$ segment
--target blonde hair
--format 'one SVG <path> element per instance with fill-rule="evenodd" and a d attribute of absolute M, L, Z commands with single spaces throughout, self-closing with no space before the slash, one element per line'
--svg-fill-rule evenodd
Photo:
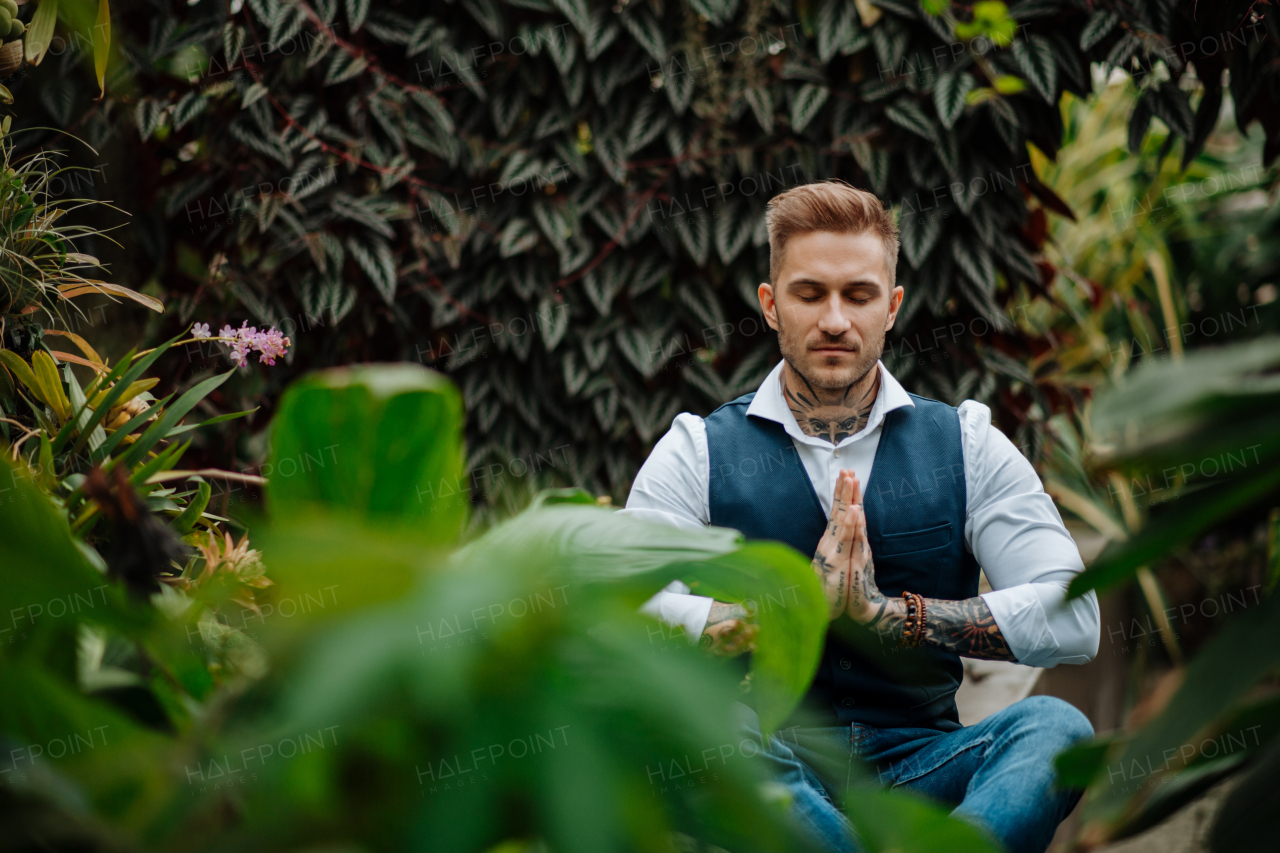
<path fill-rule="evenodd" d="M 896 282 L 896 269 L 899 247 L 898 229 L 890 213 L 873 193 L 858 189 L 839 179 L 831 179 L 797 186 L 782 193 L 767 202 L 765 214 L 770 250 L 770 284 L 776 284 L 782 267 L 786 245 L 792 236 L 817 231 L 857 234 L 871 231 L 882 239 L 892 288 Z"/>

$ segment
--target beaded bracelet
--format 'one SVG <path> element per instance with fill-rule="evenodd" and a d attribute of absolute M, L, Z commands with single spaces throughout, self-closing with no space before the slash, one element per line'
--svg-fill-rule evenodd
<path fill-rule="evenodd" d="M 902 594 L 906 609 L 906 618 L 904 624 L 903 635 L 900 642 L 901 648 L 910 648 L 915 631 L 918 612 L 915 597 L 912 593 L 905 591 Z"/>
<path fill-rule="evenodd" d="M 917 648 L 922 645 L 925 633 L 925 625 L 927 606 L 923 597 L 905 590 L 902 594 L 906 607 L 906 619 L 904 625 L 904 630 L 900 645 L 904 648 Z"/>
<path fill-rule="evenodd" d="M 927 605 L 924 596 L 916 595 L 920 612 L 916 635 L 913 646 L 915 648 L 920 648 L 924 643 L 926 633 L 927 619 Z"/>

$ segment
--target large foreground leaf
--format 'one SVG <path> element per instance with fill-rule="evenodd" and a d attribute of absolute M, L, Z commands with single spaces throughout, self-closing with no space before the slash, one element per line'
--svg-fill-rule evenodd
<path fill-rule="evenodd" d="M 268 495 L 270 511 L 282 517 L 300 511 L 325 507 L 372 520 L 415 529 L 427 541 L 446 543 L 455 541 L 470 506 L 470 482 L 462 476 L 461 401 L 454 384 L 437 373 L 413 364 L 353 366 L 313 374 L 294 384 L 285 395 L 272 427 Z"/>
<path fill-rule="evenodd" d="M 496 528 L 457 555 L 461 562 L 500 560 L 502 555 L 523 554 L 525 561 L 537 560 L 549 579 L 574 585 L 608 583 L 630 591 L 634 603 L 641 603 L 674 578 L 685 581 L 696 594 L 734 602 L 752 600 L 757 604 L 758 650 L 752 657 L 753 701 L 765 732 L 773 729 L 789 715 L 810 683 L 817 666 L 826 626 L 826 603 L 809 561 L 790 548 L 774 543 L 743 544 L 738 532 L 718 527 L 696 532 L 638 520 L 595 507 L 560 506 L 536 509 Z"/>

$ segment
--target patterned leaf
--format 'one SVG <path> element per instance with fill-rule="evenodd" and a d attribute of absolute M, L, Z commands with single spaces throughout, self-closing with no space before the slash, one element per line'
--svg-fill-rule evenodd
<path fill-rule="evenodd" d="M 544 342 L 545 349 L 549 352 L 554 351 L 558 345 L 564 338 L 568 330 L 570 317 L 568 303 L 558 302 L 545 295 L 539 303 L 537 312 L 538 326 Z"/>
<path fill-rule="evenodd" d="M 710 215 L 704 210 L 700 210 L 684 215 L 678 215 L 668 221 L 690 255 L 700 267 L 705 265 L 710 250 L 711 236 Z"/>
<path fill-rule="evenodd" d="M 354 238 L 348 238 L 347 247 L 353 257 L 388 304 L 393 304 L 397 285 L 395 264 L 390 247 L 386 242 L 375 238 L 369 240 L 367 245 Z"/>
<path fill-rule="evenodd" d="M 886 116 L 895 124 L 919 136 L 932 142 L 936 142 L 937 134 L 936 129 L 932 122 L 917 103 L 910 99 L 900 99 L 886 109 Z"/>
<path fill-rule="evenodd" d="M 706 281 L 700 278 L 693 278 L 678 289 L 678 295 L 681 303 L 689 307 L 703 328 L 698 337 L 699 342 L 705 342 L 709 335 L 714 336 L 718 334 L 720 329 L 727 325 L 726 318 L 717 293 Z"/>
<path fill-rule="evenodd" d="M 1127 33 L 1112 47 L 1107 56 L 1105 62 L 1108 72 L 1112 69 L 1125 67 L 1130 59 L 1141 44 L 1140 40 L 1132 33 Z"/>
<path fill-rule="evenodd" d="M 759 87 L 745 89 L 743 94 L 762 130 L 768 133 L 773 133 L 775 116 L 773 96 L 767 88 Z"/>
<path fill-rule="evenodd" d="M 526 104 L 526 96 L 523 87 L 511 87 L 496 94 L 492 99 L 490 105 L 492 112 L 495 127 L 500 138 L 504 138 L 509 135 Z"/>
<path fill-rule="evenodd" d="M 1053 48 L 1056 63 L 1079 92 L 1088 92 L 1091 88 L 1091 83 L 1086 66 L 1078 52 L 1073 49 L 1069 41 L 1060 33 L 1055 33 L 1050 36 L 1050 43 Z"/>
<path fill-rule="evenodd" d="M 912 268 L 919 269 L 938 241 L 942 232 L 942 220 L 937 209 L 927 211 L 921 210 L 905 211 L 901 214 L 899 225 L 902 250 Z"/>
<path fill-rule="evenodd" d="M 750 240 L 752 231 L 751 218 L 747 213 L 745 206 L 740 200 L 731 200 L 716 211 L 714 228 L 716 248 L 720 258 L 726 265 L 731 264 Z"/>
<path fill-rule="evenodd" d="M 491 38 L 501 40 L 504 36 L 503 16 L 500 9 L 494 0 L 462 0 L 462 5 L 481 26 Z"/>
<path fill-rule="evenodd" d="M 1100 8 L 1094 12 L 1082 30 L 1079 43 L 1081 50 L 1088 51 L 1103 40 L 1115 27 L 1120 21 L 1119 15 L 1112 11 Z"/>
<path fill-rule="evenodd" d="M 537 229 L 529 219 L 524 217 L 517 217 L 507 224 L 501 234 L 499 241 L 499 253 L 501 257 L 506 258 L 525 253 L 530 250 L 537 244 L 539 237 Z"/>
<path fill-rule="evenodd" d="M 619 16 L 623 25 L 649 56 L 659 63 L 664 63 L 668 56 L 668 50 L 661 25 L 647 8 L 641 8 L 634 11 L 630 9 Z"/>
<path fill-rule="evenodd" d="M 793 132 L 800 133 L 817 115 L 830 96 L 830 90 L 825 86 L 806 84 L 796 92 L 791 106 L 791 124 Z"/>
<path fill-rule="evenodd" d="M 627 134 L 625 149 L 626 156 L 630 156 L 641 149 L 664 131 L 671 116 L 664 110 L 659 111 L 656 107 L 656 98 L 647 95 L 634 111 Z"/>
<path fill-rule="evenodd" d="M 638 434 L 643 442 L 648 443 L 668 429 L 673 419 L 681 411 L 680 401 L 668 392 L 664 391 L 647 396 L 629 395 L 622 398 L 622 403 L 627 409 Z"/>
<path fill-rule="evenodd" d="M 1056 104 L 1057 84 L 1057 66 L 1051 44 L 1043 36 L 1033 35 L 1028 39 L 1014 41 L 1013 54 L 1026 77 L 1049 104 Z"/>
<path fill-rule="evenodd" d="M 994 98 L 986 102 L 989 106 L 992 123 L 1010 151 L 1016 153 L 1022 151 L 1022 130 L 1020 120 L 1017 114 L 1005 98 Z"/>
<path fill-rule="evenodd" d="M 353 56 L 343 51 L 338 51 L 333 54 L 328 66 L 324 81 L 325 85 L 335 85 L 347 81 L 361 74 L 368 66 L 367 60 L 362 57 Z M 351 2 L 358 2 L 358 0 L 351 0 Z"/>
<path fill-rule="evenodd" d="M 591 23 L 586 0 L 551 0 L 552 4 L 559 10 L 580 33 L 584 34 L 589 31 Z"/>
<path fill-rule="evenodd" d="M 594 61 L 614 42 L 621 32 L 621 28 L 615 15 L 605 5 L 600 5 L 593 12 L 589 29 L 584 34 L 585 53 L 588 59 Z"/>
<path fill-rule="evenodd" d="M 364 23 L 370 8 L 371 0 L 346 0 L 345 5 L 350 31 L 355 32 L 359 30 Z"/>
<path fill-rule="evenodd" d="M 606 431 L 612 430 L 617 421 L 618 407 L 618 395 L 616 389 L 610 388 L 609 390 L 593 399 L 593 410 L 602 429 Z"/>
<path fill-rule="evenodd" d="M 626 261 L 619 254 L 613 254 L 603 263 L 586 273 L 582 280 L 585 292 L 600 315 L 605 317 L 610 314 L 614 298 L 626 285 L 630 270 Z"/>
<path fill-rule="evenodd" d="M 653 253 L 647 253 L 640 261 L 634 273 L 629 291 L 631 297 L 639 296 L 658 284 L 670 273 L 671 268 L 669 263 Z"/>
<path fill-rule="evenodd" d="M 571 397 L 575 397 L 582 391 L 591 375 L 589 371 L 580 363 L 576 353 L 570 349 L 561 360 L 562 371 L 566 389 Z"/>
<path fill-rule="evenodd" d="M 951 239 L 952 256 L 960 269 L 977 288 L 982 293 L 988 296 L 994 294 L 996 285 L 994 264 L 989 253 L 983 246 L 956 234 Z"/>
<path fill-rule="evenodd" d="M 630 364 L 647 379 L 651 379 L 666 360 L 664 349 L 655 337 L 643 329 L 632 326 L 619 328 L 615 334 L 614 339 L 619 351 Z"/>
<path fill-rule="evenodd" d="M 968 72 L 950 71 L 938 76 L 933 89 L 934 103 L 941 123 L 946 129 L 950 130 L 964 110 L 966 102 L 965 98 L 976 85 L 974 77 Z"/>
<path fill-rule="evenodd" d="M 819 8 L 817 23 L 817 45 L 818 55 L 823 63 L 830 61 L 836 53 L 847 45 L 857 30 L 857 9 L 854 3 L 841 0 L 823 0 Z"/>
<path fill-rule="evenodd" d="M 664 68 L 662 73 L 663 87 L 677 116 L 683 115 L 691 100 L 694 91 L 696 80 L 694 73 L 680 60 L 673 58 Z"/>

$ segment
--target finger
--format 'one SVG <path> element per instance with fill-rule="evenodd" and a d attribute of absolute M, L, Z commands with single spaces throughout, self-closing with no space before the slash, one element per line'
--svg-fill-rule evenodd
<path fill-rule="evenodd" d="M 856 475 L 851 472 L 851 487 L 849 501 L 852 503 L 862 505 L 863 499 L 861 485 Z"/>
<path fill-rule="evenodd" d="M 859 517 L 860 506 L 851 503 L 847 508 L 844 519 L 841 526 L 841 532 L 842 536 L 841 541 L 844 545 L 843 553 L 847 554 L 852 553 L 852 545 L 857 535 L 857 525 Z"/>
<path fill-rule="evenodd" d="M 835 524 L 834 535 L 836 554 L 843 558 L 847 558 L 852 551 L 856 505 L 849 504 Z"/>
<path fill-rule="evenodd" d="M 844 511 L 844 507 L 847 503 L 846 494 L 846 471 L 843 470 L 839 472 L 833 492 L 833 498 L 829 521 L 836 522 Z"/>
<path fill-rule="evenodd" d="M 852 601 L 855 581 L 852 560 L 856 532 L 857 512 L 860 508 L 851 504 L 847 513 L 848 521 L 846 526 L 847 536 L 841 543 L 841 547 L 844 554 L 849 555 L 850 559 L 843 576 L 844 594 L 842 599 L 848 606 Z"/>
<path fill-rule="evenodd" d="M 853 540 L 856 546 L 869 553 L 869 546 L 867 536 L 866 518 L 864 508 L 860 505 L 854 505 L 855 515 L 853 534 Z"/>
<path fill-rule="evenodd" d="M 843 534 L 843 529 L 849 505 L 845 498 L 845 485 L 844 478 L 842 473 L 838 482 L 833 499 L 832 516 L 829 526 L 829 530 L 835 541 L 839 542 Z"/>

